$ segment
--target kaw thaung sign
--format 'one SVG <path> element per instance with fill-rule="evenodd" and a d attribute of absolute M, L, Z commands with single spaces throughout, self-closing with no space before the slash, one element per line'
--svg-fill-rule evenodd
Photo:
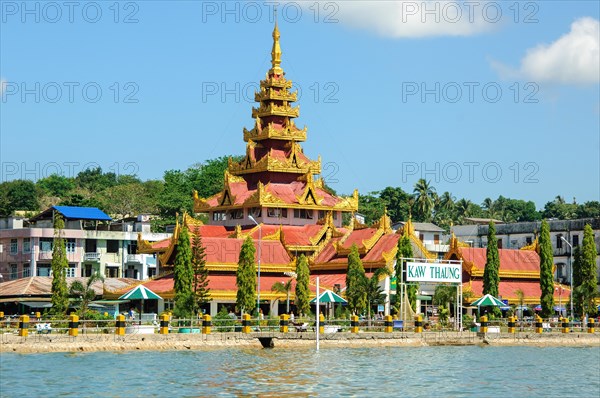
<path fill-rule="evenodd" d="M 406 279 L 407 281 L 426 282 L 439 282 L 462 283 L 462 269 L 461 264 L 437 263 L 406 262 Z"/>

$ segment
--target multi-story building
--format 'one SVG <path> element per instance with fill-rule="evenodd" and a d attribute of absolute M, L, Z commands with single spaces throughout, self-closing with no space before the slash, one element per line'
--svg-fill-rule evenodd
<path fill-rule="evenodd" d="M 412 232 L 418 239 L 426 250 L 428 252 L 436 255 L 438 259 L 442 259 L 449 248 L 448 241 L 450 237 L 445 231 L 444 229 L 432 223 L 424 222 L 413 222 L 410 224 L 412 227 Z M 403 220 L 392 225 L 392 230 L 401 230 L 408 223 Z M 417 242 L 413 241 L 413 246 L 415 245 L 419 246 Z"/>
<path fill-rule="evenodd" d="M 13 216 L 0 220 L 0 272 L 1 280 L 5 281 L 32 276 L 50 276 L 54 236 L 53 217 L 55 213 L 61 214 L 66 222 L 62 234 L 66 242 L 66 253 L 69 264 L 67 271 L 67 277 L 91 276 L 94 271 L 98 271 L 104 276 L 114 278 L 126 277 L 138 279 L 146 279 L 157 274 L 156 256 L 149 254 L 138 254 L 137 247 L 138 234 L 142 235 L 143 239 L 150 241 L 167 239 L 171 234 L 150 233 L 150 221 L 147 215 L 115 221 L 99 209 L 67 206 L 54 206 L 29 219 L 21 216 Z"/>
<path fill-rule="evenodd" d="M 600 218 L 587 218 L 589 219 L 565 220 L 548 220 L 553 250 L 554 261 L 556 270 L 555 275 L 557 282 L 568 284 L 570 280 L 571 247 L 575 247 L 583 243 L 583 231 L 585 224 L 590 224 L 594 232 L 596 246 L 599 253 L 600 253 Z M 498 241 L 498 249 L 518 249 L 532 244 L 538 235 L 542 222 L 519 222 L 496 225 L 496 237 Z M 474 224 L 476 225 L 458 225 L 451 228 L 457 238 L 473 247 L 487 247 L 487 241 L 488 225 Z M 600 270 L 600 254 L 596 260 Z"/>

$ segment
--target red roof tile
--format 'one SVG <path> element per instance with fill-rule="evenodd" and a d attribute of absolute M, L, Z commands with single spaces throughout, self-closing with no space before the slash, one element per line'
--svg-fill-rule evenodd
<path fill-rule="evenodd" d="M 518 298 L 515 292 L 520 288 L 523 292 L 525 297 L 529 303 L 532 302 L 539 303 L 541 293 L 539 281 L 515 280 L 500 280 L 499 289 L 499 296 L 503 299 L 508 299 L 511 304 L 518 304 Z M 474 280 L 470 282 L 465 282 L 463 285 L 464 289 L 470 289 L 474 294 L 473 298 L 469 301 L 474 301 L 483 295 L 483 280 Z M 563 290 L 560 295 L 557 289 L 555 289 L 554 299 L 556 304 L 559 304 L 561 294 L 563 304 L 567 302 L 569 297 L 570 291 L 567 286 L 562 286 Z"/>
<path fill-rule="evenodd" d="M 540 261 L 539 256 L 535 251 L 530 250 L 499 249 L 500 267 L 500 271 L 509 272 L 535 272 L 539 273 L 539 267 Z M 461 255 L 465 261 L 472 262 L 478 269 L 483 270 L 485 267 L 487 257 L 485 248 L 460 248 Z"/>
<path fill-rule="evenodd" d="M 393 250 L 397 245 L 398 240 L 401 236 L 398 234 L 386 234 L 380 238 L 370 251 L 366 254 L 362 260 L 364 262 L 385 262 L 385 259 L 383 257 L 383 253 L 387 253 Z"/>

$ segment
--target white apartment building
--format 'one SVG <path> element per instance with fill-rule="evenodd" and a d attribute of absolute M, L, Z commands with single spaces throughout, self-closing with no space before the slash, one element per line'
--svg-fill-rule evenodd
<path fill-rule="evenodd" d="M 140 232 L 143 240 L 156 241 L 170 238 L 171 234 L 150 232 L 150 220 L 148 215 L 116 221 L 97 208 L 90 208 L 67 206 L 54 206 L 31 218 L 16 216 L 0 219 L 0 282 L 31 276 L 50 276 L 54 235 L 53 216 L 56 212 L 61 214 L 65 221 L 63 236 L 66 241 L 67 258 L 69 263 L 66 277 L 91 276 L 93 272 L 98 271 L 106 277 L 125 277 L 144 280 L 157 274 L 159 265 L 154 255 L 137 253 L 137 237 Z"/>

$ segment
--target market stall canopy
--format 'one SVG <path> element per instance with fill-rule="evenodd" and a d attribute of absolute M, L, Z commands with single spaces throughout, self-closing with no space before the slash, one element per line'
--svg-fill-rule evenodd
<path fill-rule="evenodd" d="M 134 288 L 128 292 L 119 297 L 119 300 L 142 300 L 153 299 L 160 300 L 163 298 L 153 292 L 149 289 L 142 285 L 139 285 Z"/>

